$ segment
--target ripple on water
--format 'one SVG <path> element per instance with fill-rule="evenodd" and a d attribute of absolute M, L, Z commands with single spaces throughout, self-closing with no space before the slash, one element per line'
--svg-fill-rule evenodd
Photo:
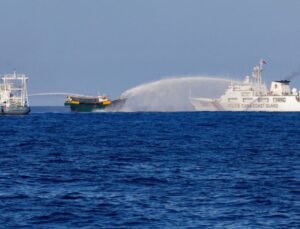
<path fill-rule="evenodd" d="M 298 228 L 300 224 L 299 184 L 300 170 L 300 146 L 297 132 L 300 128 L 299 114 L 245 113 L 182 113 L 107 113 L 95 114 L 35 113 L 25 117 L 1 117 L 0 143 L 0 221 L 3 228 L 76 228 L 80 227 L 101 228 Z"/>

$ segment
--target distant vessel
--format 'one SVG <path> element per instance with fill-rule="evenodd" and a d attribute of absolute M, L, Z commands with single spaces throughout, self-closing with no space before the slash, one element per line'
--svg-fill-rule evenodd
<path fill-rule="evenodd" d="M 29 102 L 28 104 L 27 84 L 28 76 L 27 78 L 25 74 L 16 74 L 16 72 L 12 73 L 14 74 L 5 74 L 2 78 L 2 83 L 0 83 L 0 115 L 24 115 L 29 113 L 30 111 Z"/>
<path fill-rule="evenodd" d="M 269 111 L 274 112 L 278 111 L 287 112 L 300 111 L 300 92 L 298 92 L 296 88 L 290 89 L 289 85 L 290 81 L 286 80 L 272 81 L 270 90 L 269 91 L 262 79 L 263 64 L 267 64 L 265 60 L 261 60 L 259 64 L 253 68 L 252 79 L 248 75 L 242 83 L 231 83 L 224 95 L 217 99 L 205 98 L 191 98 L 189 99 L 196 111 Z"/>
<path fill-rule="evenodd" d="M 126 101 L 126 98 L 120 98 L 115 100 L 111 100 L 106 96 L 81 96 L 69 95 L 66 100 L 65 102 L 65 106 L 69 106 L 72 112 L 91 112 L 112 111 L 118 111 L 122 108 Z"/>

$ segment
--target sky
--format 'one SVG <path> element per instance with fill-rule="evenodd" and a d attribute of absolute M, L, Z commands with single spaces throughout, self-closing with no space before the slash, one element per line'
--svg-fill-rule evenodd
<path fill-rule="evenodd" d="M 68 92 L 86 94 L 107 94 L 114 98 L 118 97 L 122 92 L 134 86 L 172 76 L 197 75 L 224 76 L 229 78 L 240 79 L 251 72 L 253 66 L 263 57 L 268 62 L 264 75 L 267 83 L 274 79 L 282 79 L 300 67 L 300 0 L 151 0 L 21 0 L 0 0 L 0 73 L 10 73 L 15 69 L 19 72 L 25 73 L 30 77 L 28 86 L 29 94 L 47 92 Z M 63 105 L 63 97 L 31 97 L 31 105 Z M 300 89 L 300 77 L 294 79 L 292 85 Z"/>

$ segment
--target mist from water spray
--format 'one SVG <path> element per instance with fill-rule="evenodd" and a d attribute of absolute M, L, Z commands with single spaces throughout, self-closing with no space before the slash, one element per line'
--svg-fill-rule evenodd
<path fill-rule="evenodd" d="M 124 92 L 120 97 L 126 97 L 127 99 L 126 105 L 124 106 L 123 111 L 193 111 L 194 109 L 191 104 L 189 98 L 194 97 L 215 98 L 219 98 L 225 91 L 230 83 L 234 81 L 230 79 L 216 77 L 202 76 L 192 76 L 187 77 L 175 77 L 159 80 L 154 82 L 146 83 L 130 89 Z"/>

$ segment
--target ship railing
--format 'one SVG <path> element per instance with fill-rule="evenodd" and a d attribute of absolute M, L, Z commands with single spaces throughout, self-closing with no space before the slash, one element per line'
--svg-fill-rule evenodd
<path fill-rule="evenodd" d="M 9 80 L 19 80 L 28 79 L 25 74 L 6 74 L 4 75 L 3 75 L 2 79 Z"/>
<path fill-rule="evenodd" d="M 22 101 L 9 101 L 10 106 L 11 105 L 20 106 L 24 105 L 20 102 Z"/>
<path fill-rule="evenodd" d="M 23 88 L 21 87 L 13 87 L 15 88 L 10 88 L 10 90 L 23 90 Z"/>

